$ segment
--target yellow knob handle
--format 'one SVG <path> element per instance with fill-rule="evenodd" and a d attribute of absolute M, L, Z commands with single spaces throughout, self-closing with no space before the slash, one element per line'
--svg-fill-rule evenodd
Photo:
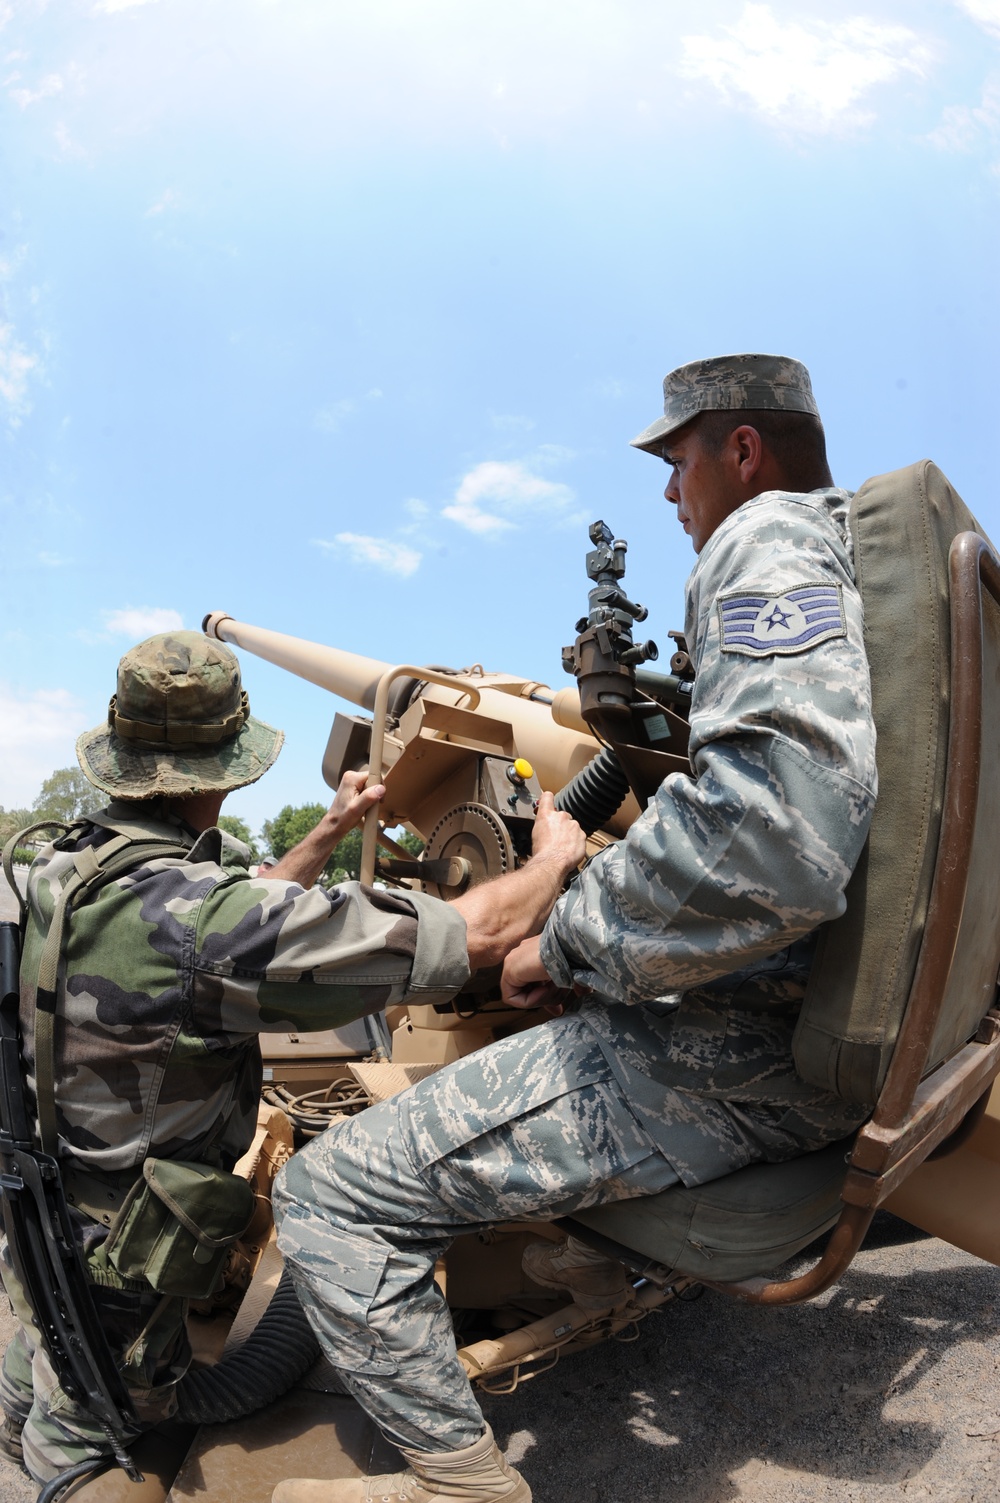
<path fill-rule="evenodd" d="M 522 758 L 517 758 L 513 763 L 513 770 L 519 779 L 526 781 L 532 777 L 534 773 L 533 765 L 526 759 Z"/>

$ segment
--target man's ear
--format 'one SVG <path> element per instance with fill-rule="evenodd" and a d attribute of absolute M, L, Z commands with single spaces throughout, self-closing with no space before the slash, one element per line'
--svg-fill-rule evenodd
<path fill-rule="evenodd" d="M 764 447 L 759 431 L 750 424 L 738 426 L 730 435 L 730 441 L 734 462 L 738 465 L 740 480 L 745 485 L 750 485 L 758 474 L 762 466 L 764 458 Z"/>

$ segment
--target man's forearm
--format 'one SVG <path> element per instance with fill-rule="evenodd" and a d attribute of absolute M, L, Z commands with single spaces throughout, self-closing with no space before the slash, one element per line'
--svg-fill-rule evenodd
<path fill-rule="evenodd" d="M 384 784 L 366 786 L 366 773 L 349 770 L 342 775 L 334 801 L 313 829 L 268 872 L 270 878 L 295 882 L 307 889 L 314 884 L 339 842 L 360 823 L 365 814 L 384 796 Z"/>
<path fill-rule="evenodd" d="M 325 816 L 320 822 L 303 840 L 284 855 L 276 865 L 267 871 L 268 878 L 295 882 L 305 888 L 311 887 L 322 872 L 331 853 L 347 831 L 340 828 L 339 824 Z"/>
<path fill-rule="evenodd" d="M 469 961 L 473 970 L 500 963 L 514 946 L 523 939 L 540 931 L 562 889 L 566 868 L 562 860 L 534 857 L 514 873 L 477 886 L 455 900 L 452 905 L 464 918 L 467 926 Z"/>

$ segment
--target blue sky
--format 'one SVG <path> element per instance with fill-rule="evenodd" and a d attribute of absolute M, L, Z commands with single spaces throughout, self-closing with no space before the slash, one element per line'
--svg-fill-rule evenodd
<path fill-rule="evenodd" d="M 585 602 L 586 524 L 601 515 L 630 542 L 629 590 L 650 607 L 651 636 L 680 625 L 690 547 L 663 499 L 664 468 L 627 444 L 658 413 L 664 371 L 699 356 L 750 349 L 796 354 L 810 366 L 841 485 L 928 455 L 940 464 L 994 537 L 1000 537 L 994 446 L 1000 150 L 1000 0 L 873 0 L 855 5 L 624 0 L 419 0 L 0 0 L 0 587 L 0 806 L 28 803 L 50 770 L 71 763 L 75 736 L 104 717 L 119 654 L 140 637 L 223 608 L 236 618 L 387 659 L 509 668 L 561 687 L 560 650 Z M 335 701 L 321 691 L 248 657 L 243 670 L 255 713 L 287 730 L 287 747 L 273 772 L 228 805 L 256 826 L 284 803 L 324 798 L 319 766 Z"/>

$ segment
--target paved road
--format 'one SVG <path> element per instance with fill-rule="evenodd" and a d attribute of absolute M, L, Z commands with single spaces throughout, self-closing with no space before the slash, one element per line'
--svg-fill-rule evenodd
<path fill-rule="evenodd" d="M 18 918 L 18 909 L 17 902 L 4 874 L 0 868 L 0 920 Z M 27 868 L 21 867 L 15 867 L 15 875 L 22 889 L 27 875 Z"/>
<path fill-rule="evenodd" d="M 570 1359 L 508 1398 L 486 1398 L 485 1409 L 497 1433 L 532 1484 L 536 1503 L 909 1503 L 924 1497 L 938 1503 L 996 1503 L 1000 1492 L 1000 1271 L 882 1213 L 865 1248 L 839 1286 L 811 1304 L 782 1311 L 761 1311 L 710 1293 L 647 1319 L 634 1345 L 609 1344 Z M 36 1490 L 0 1460 L 0 1503 L 32 1503 Z M 0 896 L 0 917 L 13 898 L 5 889 Z M 5 1344 L 11 1328 L 0 1319 L 0 1344 Z"/>

